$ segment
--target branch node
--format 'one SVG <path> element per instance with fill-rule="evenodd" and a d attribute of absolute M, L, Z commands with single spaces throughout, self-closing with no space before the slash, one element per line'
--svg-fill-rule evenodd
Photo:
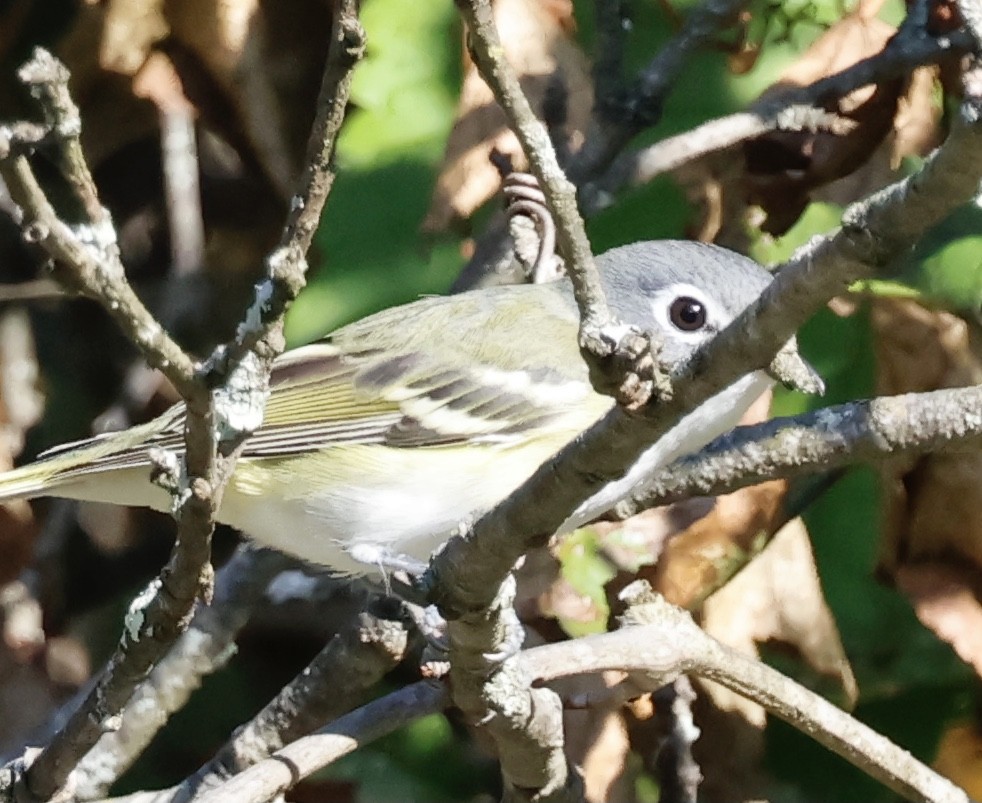
<path fill-rule="evenodd" d="M 49 227 L 37 220 L 22 227 L 22 237 L 25 243 L 32 245 L 36 245 L 47 240 L 50 235 L 50 231 Z"/>
<path fill-rule="evenodd" d="M 131 603 L 124 618 L 124 625 L 121 640 L 122 648 L 126 649 L 128 644 L 138 643 L 142 634 L 153 638 L 153 627 L 149 626 L 144 634 L 143 632 L 147 617 L 147 610 L 161 589 L 162 583 L 159 577 L 155 577 L 148 584 L 141 593 L 136 596 Z M 104 726 L 102 721 L 99 725 Z"/>
<path fill-rule="evenodd" d="M 223 384 L 212 390 L 214 409 L 213 435 L 223 448 L 229 445 L 235 446 L 261 426 L 266 402 L 269 396 L 268 376 L 262 361 L 253 351 L 246 351 L 229 372 Z M 257 287 L 257 304 L 260 295 Z"/>
<path fill-rule="evenodd" d="M 77 108 L 68 95 L 68 83 L 70 74 L 66 66 L 45 48 L 36 47 L 30 60 L 20 67 L 17 73 L 19 80 L 27 86 L 31 94 L 38 102 L 43 112 L 46 122 L 57 136 L 63 139 L 77 138 L 81 132 L 81 119 Z"/>
<path fill-rule="evenodd" d="M 151 465 L 150 480 L 176 498 L 180 496 L 186 489 L 187 485 L 183 462 L 175 452 L 159 447 L 152 447 L 148 452 Z"/>
<path fill-rule="evenodd" d="M 347 61 L 352 64 L 362 59 L 365 53 L 366 41 L 366 35 L 363 27 L 357 17 L 344 15 L 339 19 L 340 39 Z"/>

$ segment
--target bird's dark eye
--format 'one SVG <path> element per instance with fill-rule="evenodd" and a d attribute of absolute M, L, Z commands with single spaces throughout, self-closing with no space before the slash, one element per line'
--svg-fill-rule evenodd
<path fill-rule="evenodd" d="M 696 299 L 688 296 L 682 296 L 674 299 L 669 308 L 669 319 L 674 326 L 683 332 L 694 332 L 704 327 L 707 320 L 707 314 L 705 305 Z"/>

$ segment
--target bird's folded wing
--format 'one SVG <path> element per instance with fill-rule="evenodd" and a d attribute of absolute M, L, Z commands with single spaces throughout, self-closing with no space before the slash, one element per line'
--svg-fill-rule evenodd
<path fill-rule="evenodd" d="M 477 444 L 511 443 L 561 430 L 575 432 L 587 426 L 608 408 L 611 401 L 592 392 L 583 370 L 575 379 L 543 365 L 503 369 L 478 362 L 451 367 L 422 350 L 397 354 L 346 350 L 328 341 L 291 351 L 275 363 L 271 378 L 271 390 L 262 427 L 247 440 L 242 458 L 267 458 L 298 454 L 346 444 L 379 444 L 406 449 L 466 442 Z M 65 469 L 72 476 L 147 464 L 151 446 L 183 452 L 184 408 L 180 404 L 149 425 L 72 445 L 77 449 L 89 449 L 88 461 Z M 68 456 L 60 447 L 49 454 L 53 456 Z M 99 443 L 99 454 L 90 448 Z"/>
<path fill-rule="evenodd" d="M 607 403 L 595 396 L 584 378 L 571 379 L 543 366 L 506 370 L 476 363 L 448 366 L 422 351 L 390 354 L 341 352 L 333 344 L 317 344 L 295 351 L 275 367 L 272 379 L 273 387 L 262 428 L 247 442 L 245 456 L 268 456 L 345 443 L 376 443 L 396 447 L 421 447 L 463 442 L 486 443 L 510 442 L 557 425 L 566 428 L 579 425 L 569 419 L 595 418 Z"/>

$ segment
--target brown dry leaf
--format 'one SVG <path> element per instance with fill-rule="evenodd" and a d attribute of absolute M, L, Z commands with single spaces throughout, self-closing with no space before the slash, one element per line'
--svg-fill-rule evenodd
<path fill-rule="evenodd" d="M 746 252 L 750 246 L 749 232 L 752 227 L 747 225 L 747 200 L 744 189 L 745 170 L 742 159 L 736 157 L 732 149 L 712 153 L 684 165 L 673 172 L 675 179 L 685 193 L 691 206 L 697 210 L 687 225 L 686 237 L 704 242 L 709 242 L 728 247 L 739 252 Z M 760 210 L 755 211 L 762 217 Z M 755 220 L 753 227 L 758 225 Z"/>
<path fill-rule="evenodd" d="M 811 194 L 811 199 L 845 206 L 878 191 L 897 179 L 897 171 L 906 156 L 924 156 L 940 144 L 942 108 L 935 98 L 934 88 L 938 78 L 938 69 L 925 66 L 914 71 L 906 91 L 899 99 L 892 130 L 860 167 L 850 174 L 817 188 Z"/>
<path fill-rule="evenodd" d="M 174 58 L 187 83 L 195 79 L 189 94 L 224 137 L 241 148 L 235 137 L 246 137 L 249 148 L 283 198 L 289 198 L 303 164 L 306 145 L 320 83 L 332 19 L 333 4 L 317 0 L 265 3 L 254 0 L 181 0 L 168 5 L 173 34 L 184 50 L 184 58 Z"/>
<path fill-rule="evenodd" d="M 982 734 L 975 723 L 955 725 L 947 729 L 941 738 L 933 767 L 962 789 L 974 800 L 982 799 Z"/>
<path fill-rule="evenodd" d="M 628 760 L 632 750 L 625 715 L 635 707 L 643 707 L 643 701 L 650 701 L 650 697 L 638 691 L 639 696 L 633 704 L 623 705 L 612 702 L 611 698 L 619 700 L 625 684 L 630 682 L 626 673 L 619 671 L 608 671 L 600 673 L 568 676 L 554 680 L 549 685 L 567 704 L 564 711 L 565 752 L 569 761 L 580 768 L 585 787 L 586 799 L 592 803 L 633 799 L 629 793 L 633 787 L 636 765 Z M 534 631 L 530 636 L 532 645 L 540 642 Z"/>
<path fill-rule="evenodd" d="M 195 122 L 205 241 L 201 284 L 222 288 L 219 292 L 170 292 L 161 312 L 175 317 L 167 325 L 187 332 L 188 341 L 206 345 L 231 326 L 242 304 L 247 304 L 257 272 L 280 232 L 284 199 L 289 197 L 302 163 L 324 61 L 333 5 L 319 0 L 260 3 L 256 0 L 115 0 L 82 4 L 56 50 L 72 72 L 72 92 L 82 111 L 84 146 L 104 200 L 118 225 L 122 255 L 131 278 L 138 283 L 158 280 L 171 268 L 171 231 L 161 168 L 161 118 L 177 109 Z"/>
<path fill-rule="evenodd" d="M 870 320 L 873 332 L 876 358 L 876 395 L 885 395 L 928 391 L 946 387 L 961 387 L 982 382 L 982 338 L 977 328 L 956 314 L 941 310 L 929 309 L 912 300 L 875 296 L 871 301 Z"/>
<path fill-rule="evenodd" d="M 598 709 L 570 710 L 564 713 L 566 740 L 566 752 L 570 761 L 580 768 L 585 788 L 585 799 L 591 803 L 603 803 L 607 801 L 626 800 L 631 786 L 627 769 L 627 761 L 631 748 L 623 716 L 620 710 Z"/>
<path fill-rule="evenodd" d="M 788 645 L 818 674 L 833 679 L 851 703 L 856 698 L 857 688 L 832 615 L 824 600 L 807 531 L 799 519 L 784 526 L 765 550 L 725 587 L 708 599 L 704 605 L 702 626 L 718 640 L 757 658 L 757 644 L 766 642 Z M 699 682 L 705 693 L 696 713 L 703 735 L 695 746 L 696 757 L 706 778 L 700 790 L 712 799 L 731 800 L 760 795 L 768 782 L 759 770 L 763 747 L 762 733 L 766 718 L 763 708 L 712 682 Z"/>
<path fill-rule="evenodd" d="M 158 117 L 152 105 L 133 96 L 129 79 L 140 68 L 155 44 L 167 35 L 168 29 L 161 0 L 113 0 L 107 3 L 80 5 L 71 29 L 58 44 L 57 53 L 71 71 L 71 90 L 85 123 L 82 134 L 83 145 L 90 164 L 96 170 L 103 161 L 126 146 L 155 134 Z"/>
<path fill-rule="evenodd" d="M 494 101 L 492 94 L 472 63 L 468 63 L 453 128 L 448 138 L 442 167 L 422 229 L 431 233 L 445 232 L 455 221 L 467 218 L 499 189 L 500 175 L 488 159 L 494 148 L 510 156 L 515 167 L 519 169 L 526 163 L 516 137 L 508 127 L 504 114 Z M 572 3 L 565 0 L 497 0 L 494 5 L 494 15 L 508 60 L 516 71 L 534 109 L 541 113 L 547 89 L 556 75 L 561 80 L 567 99 L 566 131 L 574 137 L 584 130 L 592 107 L 592 87 L 587 59 L 568 35 L 572 25 Z"/>
<path fill-rule="evenodd" d="M 743 489 L 714 499 L 691 499 L 679 504 L 646 512 L 620 526 L 646 529 L 652 563 L 637 570 L 628 566 L 608 585 L 608 598 L 613 611 L 620 611 L 620 604 L 615 600 L 621 588 L 635 579 L 647 579 L 653 588 L 675 604 L 689 608 L 697 606 L 710 590 L 718 587 L 759 549 L 759 542 L 773 532 L 786 483 L 775 481 Z M 753 404 L 741 420 L 745 424 L 760 422 L 767 417 L 771 396 L 768 392 Z"/>
<path fill-rule="evenodd" d="M 755 43 L 744 43 L 741 47 L 728 55 L 727 63 L 730 72 L 736 75 L 743 75 L 749 73 L 756 65 L 762 50 L 759 44 Z"/>
<path fill-rule="evenodd" d="M 891 166 L 894 170 L 899 167 L 903 159 L 908 156 L 920 156 L 929 152 L 939 145 L 941 140 L 940 125 L 942 110 L 940 103 L 936 100 L 935 89 L 939 79 L 939 71 L 936 67 L 926 66 L 914 70 L 907 91 L 900 99 L 899 106 L 894 122 L 894 134 L 891 152 Z"/>
<path fill-rule="evenodd" d="M 703 628 L 721 641 L 751 654 L 755 653 L 755 643 L 774 642 L 791 647 L 810 668 L 822 676 L 830 678 L 841 688 L 848 702 L 853 704 L 857 696 L 856 683 L 844 652 L 834 619 L 825 601 L 806 528 L 800 519 L 795 519 L 782 528 L 763 552 L 727 585 L 708 599 L 703 608 Z"/>
<path fill-rule="evenodd" d="M 760 541 L 764 541 L 773 528 L 780 511 L 780 504 L 787 487 L 784 481 L 772 481 L 717 497 L 712 511 L 669 541 L 661 560 L 643 574 L 667 600 L 684 607 L 695 607 L 705 596 L 706 590 L 718 587 L 738 568 L 744 565 L 760 547 Z"/>
<path fill-rule="evenodd" d="M 930 94 L 925 96 L 918 82 L 916 94 L 908 95 L 902 123 L 894 123 L 900 100 L 906 89 L 903 78 L 861 88 L 840 99 L 832 99 L 822 107 L 840 116 L 847 125 L 836 131 L 781 131 L 769 133 L 746 143 L 743 150 L 746 160 L 745 191 L 749 202 L 760 206 L 768 216 L 762 228 L 771 234 L 781 234 L 793 225 L 809 202 L 815 189 L 852 174 L 860 168 L 869 173 L 838 189 L 837 196 L 847 195 L 850 201 L 890 181 L 890 160 L 898 157 L 888 147 L 886 164 L 870 158 L 897 125 L 904 127 L 901 148 L 920 147 L 926 138 L 920 128 L 938 118 L 925 110 L 933 107 Z M 863 5 L 827 30 L 763 97 L 779 97 L 784 88 L 803 86 L 847 68 L 859 61 L 880 52 L 897 30 L 874 16 L 879 6 L 878 2 Z M 912 119 L 918 120 L 917 133 L 907 129 L 912 125 Z"/>
<path fill-rule="evenodd" d="M 331 19 L 331 5 L 314 0 L 261 4 L 256 0 L 112 0 L 106 3 L 89 3 L 80 8 L 73 28 L 59 45 L 59 53 L 72 71 L 72 89 L 87 122 L 84 135 L 87 152 L 95 165 L 128 144 L 156 134 L 157 114 L 140 96 L 159 98 L 158 83 L 147 78 L 148 61 L 154 56 L 167 59 L 179 79 L 177 87 L 202 118 L 248 160 L 256 160 L 282 197 L 288 197 L 301 165 L 321 73 Z M 132 81 L 142 74 L 143 89 L 135 92 Z M 150 74 L 159 77 L 156 66 Z"/>
<path fill-rule="evenodd" d="M 935 560 L 960 568 L 982 573 L 982 455 L 975 453 L 943 452 L 919 458 L 899 459 L 881 467 L 885 511 L 879 567 L 887 577 L 896 577 L 902 566 Z M 896 394 L 970 385 L 982 382 L 982 340 L 978 327 L 949 312 L 927 309 L 910 300 L 879 298 L 872 300 L 871 317 L 877 360 L 877 394 Z"/>
<path fill-rule="evenodd" d="M 977 674 L 982 675 L 982 606 L 979 594 L 980 572 L 937 563 L 900 566 L 894 578 L 898 588 L 909 597 L 919 619 L 941 639 L 950 644 L 962 660 L 974 668 Z"/>
<path fill-rule="evenodd" d="M 139 70 L 154 46 L 169 34 L 170 28 L 166 16 L 164 0 L 111 0 L 97 5 L 103 16 L 102 36 L 98 56 L 100 65 L 106 70 L 130 76 Z"/>

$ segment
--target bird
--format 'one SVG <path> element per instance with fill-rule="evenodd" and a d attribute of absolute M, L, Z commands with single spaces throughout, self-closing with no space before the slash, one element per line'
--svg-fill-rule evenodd
<path fill-rule="evenodd" d="M 579 315 L 570 281 L 492 287 L 446 296 L 433 296 L 381 311 L 337 330 L 320 341 L 285 352 L 273 364 L 263 425 L 246 441 L 215 518 L 258 542 L 343 576 L 363 576 L 377 569 L 418 569 L 455 532 L 513 492 L 539 466 L 609 411 L 616 402 L 593 389 L 578 343 Z M 670 240 L 633 243 L 607 251 L 595 260 L 612 314 L 620 321 L 635 325 L 661 344 L 657 360 L 671 372 L 755 301 L 772 276 L 753 260 L 715 245 Z M 53 448 L 31 463 L 0 475 L 0 500 L 49 496 L 171 510 L 172 496 L 150 480 L 152 448 L 182 453 L 185 409 L 180 403 L 149 423 Z M 734 427 L 751 403 L 776 382 L 766 370 L 752 370 L 682 418 L 617 479 L 580 504 L 558 531 L 567 533 L 606 512 L 656 470 Z M 822 391 L 821 378 L 800 356 L 793 338 L 783 350 L 789 370 L 781 380 L 807 392 Z"/>

